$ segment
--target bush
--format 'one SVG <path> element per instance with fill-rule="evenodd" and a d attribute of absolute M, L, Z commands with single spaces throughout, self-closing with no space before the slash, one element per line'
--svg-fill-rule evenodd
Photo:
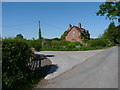
<path fill-rule="evenodd" d="M 52 40 L 48 39 L 50 40 L 47 39 L 43 40 L 42 45 L 42 50 L 46 50 L 49 51 L 47 50 L 54 51 L 76 51 L 87 50 L 91 50 L 100 49 L 112 46 L 116 45 L 115 44 L 115 43 L 110 41 L 110 40 L 102 38 L 100 38 L 96 39 L 86 40 L 86 39 L 81 42 L 76 42 L 64 41 Z"/>
<path fill-rule="evenodd" d="M 27 65 L 29 61 L 31 56 L 31 52 L 30 48 L 27 44 L 25 40 L 17 39 L 3 39 L 2 46 L 2 57 L 3 59 L 2 64 L 3 68 L 2 66 L 3 73 L 2 77 L 3 79 L 2 81 L 3 89 L 18 88 L 17 86 L 21 87 L 19 86 L 21 85 L 27 81 L 27 77 L 32 74 L 29 73 L 29 68 L 28 70 Z"/>
<path fill-rule="evenodd" d="M 28 43 L 31 48 L 34 48 L 38 51 L 40 51 L 42 46 L 41 40 L 28 40 Z"/>
<path fill-rule="evenodd" d="M 62 51 L 67 51 L 70 50 L 68 51 L 73 50 L 79 50 L 81 48 L 82 44 L 80 42 L 76 42 L 64 41 L 50 40 L 45 40 L 44 39 L 43 44 L 42 50 L 49 50 Z"/>
<path fill-rule="evenodd" d="M 53 46 L 52 45 L 51 40 L 49 40 L 43 39 L 42 42 L 42 49 L 46 49 L 44 50 L 49 49 Z"/>
<path fill-rule="evenodd" d="M 88 44 L 92 47 L 104 47 L 113 46 L 115 44 L 107 39 L 104 39 L 100 38 L 98 39 L 93 39 L 88 41 Z"/>

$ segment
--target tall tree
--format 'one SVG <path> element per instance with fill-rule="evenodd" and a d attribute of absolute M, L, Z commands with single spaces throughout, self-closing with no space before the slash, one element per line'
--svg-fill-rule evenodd
<path fill-rule="evenodd" d="M 104 32 L 102 37 L 108 39 L 113 42 L 117 44 L 118 44 L 117 37 L 118 39 L 118 31 L 114 23 L 115 22 L 110 23 L 109 27 L 107 28 L 109 29 L 104 30 L 106 31 Z"/>
<path fill-rule="evenodd" d="M 43 38 L 42 37 L 41 34 L 40 22 L 39 20 L 39 33 L 38 31 L 39 39 Z"/>
<path fill-rule="evenodd" d="M 100 10 L 96 13 L 97 15 L 102 16 L 106 15 L 106 18 L 110 20 L 118 19 L 119 26 L 120 24 L 120 1 L 117 2 L 113 1 L 111 2 L 106 2 L 102 4 L 99 6 Z"/>
<path fill-rule="evenodd" d="M 117 35 L 118 33 L 117 39 L 120 44 L 120 25 L 116 27 L 116 28 L 118 32 Z"/>
<path fill-rule="evenodd" d="M 43 38 L 41 36 L 41 29 L 39 27 L 39 39 Z"/>

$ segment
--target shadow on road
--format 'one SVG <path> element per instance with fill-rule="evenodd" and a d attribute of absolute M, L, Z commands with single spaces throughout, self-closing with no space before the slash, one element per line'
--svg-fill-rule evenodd
<path fill-rule="evenodd" d="M 58 68 L 58 66 L 56 65 L 48 65 L 44 66 L 35 70 L 35 71 L 37 74 L 39 78 L 40 76 L 43 77 L 47 76 L 47 75 L 52 73 L 56 71 Z"/>
<path fill-rule="evenodd" d="M 45 57 L 55 57 L 55 55 L 45 55 Z"/>
<path fill-rule="evenodd" d="M 39 54 L 35 54 L 36 56 L 41 57 L 55 57 L 55 55 L 49 55 Z"/>
<path fill-rule="evenodd" d="M 58 69 L 58 66 L 54 65 L 50 65 L 50 71 L 49 69 L 48 74 L 50 74 L 54 72 Z"/>

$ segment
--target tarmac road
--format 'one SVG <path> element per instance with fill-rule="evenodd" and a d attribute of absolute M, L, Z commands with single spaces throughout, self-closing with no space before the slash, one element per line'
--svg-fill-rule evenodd
<path fill-rule="evenodd" d="M 54 73 L 49 74 L 44 78 L 47 79 L 52 79 L 69 70 L 73 68 L 77 65 L 83 62 L 91 57 L 92 57 L 97 54 L 105 50 L 103 49 L 101 50 L 96 50 L 82 51 L 44 51 L 36 52 L 36 54 L 43 55 L 44 55 L 51 60 L 51 61 L 53 65 L 57 65 L 58 68 L 57 69 L 53 67 L 51 68 L 50 72 L 52 72 Z M 56 69 L 56 71 L 54 72 L 52 71 L 54 70 Z"/>
<path fill-rule="evenodd" d="M 106 49 L 97 54 L 92 57 L 91 57 L 83 62 L 79 64 L 73 68 L 64 73 L 63 73 L 57 77 L 52 79 L 48 80 L 48 84 L 43 87 L 46 88 L 118 88 L 118 48 L 117 46 L 115 47 L 111 47 L 113 48 Z"/>

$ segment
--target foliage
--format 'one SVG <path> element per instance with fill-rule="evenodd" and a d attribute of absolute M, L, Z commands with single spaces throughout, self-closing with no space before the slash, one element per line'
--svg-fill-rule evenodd
<path fill-rule="evenodd" d="M 65 40 L 65 37 L 68 32 L 69 31 L 66 31 L 61 35 L 60 39 Z"/>
<path fill-rule="evenodd" d="M 106 29 L 102 36 L 102 38 L 104 38 L 108 39 L 113 42 L 117 44 L 118 43 L 117 39 L 119 39 L 119 34 L 120 36 L 119 32 L 120 34 L 120 30 L 117 26 L 117 29 L 114 23 L 115 22 L 112 22 L 112 24 L 111 22 L 108 28 L 109 29 Z"/>
<path fill-rule="evenodd" d="M 116 38 L 119 43 L 120 43 L 120 26 L 118 26 L 116 27 L 117 31 L 117 37 Z"/>
<path fill-rule="evenodd" d="M 38 39 L 41 40 L 42 38 L 40 25 L 40 20 L 39 22 L 39 26 L 38 35 Z"/>
<path fill-rule="evenodd" d="M 62 40 L 58 38 L 54 38 L 50 40 L 55 40 L 60 41 Z"/>
<path fill-rule="evenodd" d="M 95 14 L 102 16 L 106 15 L 106 19 L 107 18 L 111 20 L 118 19 L 120 19 L 120 0 L 119 2 L 115 2 L 111 1 L 113 2 L 105 2 L 105 3 L 100 5 L 99 8 L 101 9 Z M 120 22 L 119 20 L 117 21 Z"/>
<path fill-rule="evenodd" d="M 90 33 L 82 32 L 80 38 L 83 39 L 90 39 L 89 34 Z"/>
<path fill-rule="evenodd" d="M 115 44 L 107 39 L 99 38 L 97 39 L 95 39 L 88 41 L 88 45 L 92 47 L 107 47 L 115 45 Z"/>
<path fill-rule="evenodd" d="M 99 38 L 97 39 L 90 39 L 92 40 L 85 39 L 81 42 L 76 42 L 64 41 L 50 40 L 44 40 L 44 42 L 42 42 L 43 46 L 42 44 L 42 49 L 40 50 L 44 50 L 47 51 L 45 50 L 50 51 L 75 51 L 88 50 L 92 50 L 104 48 L 114 46 L 115 44 L 115 43 L 110 41 L 109 39 Z"/>
<path fill-rule="evenodd" d="M 30 45 L 30 41 L 32 41 L 32 40 L 28 41 L 24 39 L 19 39 L 9 38 L 5 38 L 7 39 L 3 39 L 2 49 L 3 53 L 2 51 L 3 62 L 2 63 L 3 67 L 2 70 L 3 68 L 2 81 L 2 88 L 3 90 L 5 89 L 12 90 L 16 89 L 21 90 L 27 90 L 31 89 L 30 90 L 36 86 L 34 85 L 37 85 L 40 80 L 44 78 L 47 74 L 50 68 L 50 66 L 47 66 L 47 70 L 46 67 L 40 68 L 34 69 L 36 70 L 31 70 L 30 66 L 28 65 L 32 65 L 31 64 L 36 66 L 35 62 L 36 62 L 35 60 L 36 56 L 33 56 L 35 55 L 31 52 Z M 34 41 L 33 39 L 32 45 L 33 44 L 38 44 L 38 41 L 39 40 Z M 40 59 L 42 58 L 44 57 L 40 57 Z M 37 59 L 38 61 L 38 56 Z M 35 43 L 36 41 L 37 43 Z"/>
<path fill-rule="evenodd" d="M 86 43 L 90 40 L 87 39 L 83 39 L 82 42 Z"/>
<path fill-rule="evenodd" d="M 31 56 L 31 52 L 30 48 L 25 41 L 26 40 L 16 39 L 3 39 L 2 46 L 2 64 L 3 68 L 2 66 L 3 73 L 2 77 L 3 79 L 2 84 L 3 89 L 17 88 L 21 86 L 19 85 L 21 85 L 27 81 L 27 77 L 32 74 L 30 73 L 29 72 L 29 68 L 28 70 L 27 65 L 29 61 Z"/>
<path fill-rule="evenodd" d="M 18 39 L 23 39 L 23 38 L 22 34 L 17 34 L 15 38 Z"/>
<path fill-rule="evenodd" d="M 38 51 L 40 51 L 42 47 L 42 44 L 40 39 L 36 40 L 29 40 L 27 41 L 28 45 L 32 48 L 34 48 Z"/>
<path fill-rule="evenodd" d="M 42 38 L 41 33 L 41 29 L 39 27 L 39 39 L 41 39 Z"/>
<path fill-rule="evenodd" d="M 43 41 L 42 50 L 53 50 L 57 51 L 55 50 L 60 51 L 66 51 L 69 50 L 67 51 L 72 50 L 76 50 L 81 49 L 79 48 L 83 45 L 79 42 L 76 42 L 64 41 L 50 40 L 45 40 Z"/>

